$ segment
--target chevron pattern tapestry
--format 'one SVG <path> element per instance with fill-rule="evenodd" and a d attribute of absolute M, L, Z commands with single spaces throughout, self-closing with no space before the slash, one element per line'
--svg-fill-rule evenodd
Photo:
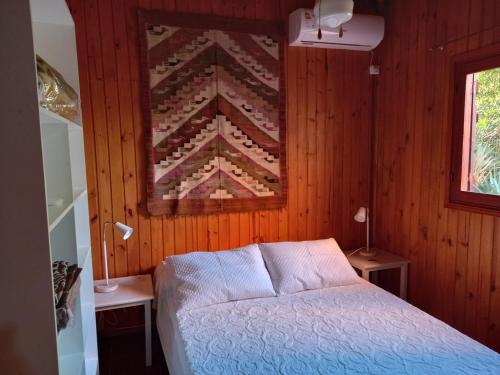
<path fill-rule="evenodd" d="M 283 73 L 281 33 L 275 24 L 242 20 L 141 11 L 140 16 L 143 35 L 142 48 L 146 132 L 148 156 L 148 209 L 151 214 L 196 214 L 276 208 L 283 206 L 286 201 L 286 182 Z"/>

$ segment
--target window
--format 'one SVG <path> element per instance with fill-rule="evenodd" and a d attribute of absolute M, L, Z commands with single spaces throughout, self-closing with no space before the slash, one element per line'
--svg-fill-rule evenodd
<path fill-rule="evenodd" d="M 453 134 L 449 199 L 450 205 L 482 211 L 486 211 L 500 215 L 500 53 L 477 55 L 455 62 L 455 69 L 453 99 Z"/>

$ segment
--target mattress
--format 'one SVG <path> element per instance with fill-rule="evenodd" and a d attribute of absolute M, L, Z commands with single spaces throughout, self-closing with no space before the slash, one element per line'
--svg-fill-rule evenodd
<path fill-rule="evenodd" d="M 162 280 L 161 264 L 156 272 L 157 312 L 157 324 L 161 343 L 171 375 L 192 374 L 418 374 L 485 374 L 500 375 L 500 355 L 431 316 L 387 292 L 365 281 L 353 285 L 301 292 L 293 295 L 230 302 L 176 313 L 168 308 L 168 288 Z"/>

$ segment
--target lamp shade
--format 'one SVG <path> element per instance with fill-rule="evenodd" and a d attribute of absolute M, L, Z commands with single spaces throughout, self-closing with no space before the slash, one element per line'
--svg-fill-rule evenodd
<path fill-rule="evenodd" d="M 365 207 L 360 207 L 354 217 L 354 220 L 360 223 L 362 223 L 366 222 L 367 218 L 367 208 Z"/>
<path fill-rule="evenodd" d="M 120 222 L 115 222 L 114 224 L 116 228 L 118 228 L 123 234 L 123 240 L 127 240 L 132 234 L 134 229 Z"/>
<path fill-rule="evenodd" d="M 354 0 L 316 0 L 314 8 L 314 14 L 317 21 L 322 25 L 332 28 L 338 27 L 352 18 L 354 6 Z"/>

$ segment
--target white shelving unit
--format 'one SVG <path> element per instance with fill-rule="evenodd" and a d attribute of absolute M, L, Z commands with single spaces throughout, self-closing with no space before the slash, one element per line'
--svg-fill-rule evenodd
<path fill-rule="evenodd" d="M 97 366 L 97 349 L 95 311 L 93 288 L 92 265 L 89 229 L 88 207 L 83 149 L 83 134 L 80 126 L 66 120 L 57 122 L 55 117 L 43 116 L 41 121 L 44 167 L 46 179 L 46 193 L 48 202 L 58 202 L 58 206 L 48 206 L 48 210 L 51 256 L 52 261 L 57 260 L 64 260 L 72 264 L 76 263 L 82 270 L 80 275 L 81 283 L 78 301 L 75 308 L 73 323 L 57 335 L 57 343 L 59 370 L 59 374 L 96 374 Z M 61 176 L 61 170 L 68 174 Z"/>
<path fill-rule="evenodd" d="M 73 322 L 65 329 L 61 330 L 57 336 L 58 365 L 60 374 L 96 374 L 98 362 L 91 251 L 90 244 L 87 186 L 86 182 L 83 134 L 83 128 L 79 123 L 71 121 L 45 108 L 39 107 L 46 195 L 49 229 L 51 260 L 64 260 L 72 264 L 76 263 L 81 268 L 79 297 L 75 308 Z M 73 21 L 64 0 L 31 0 L 32 22 L 35 52 L 62 74 L 67 82 L 79 93 L 79 87 L 75 38 Z"/>
<path fill-rule="evenodd" d="M 82 124 L 79 118 L 73 122 L 38 105 L 35 54 L 40 56 L 63 75 L 66 81 L 79 93 L 79 83 L 74 22 L 64 0 L 15 0 L 0 3 L 2 18 L 0 25 L 0 40 L 7 53 L 2 56 L 2 71 L 6 78 L 0 88 L 0 123 L 0 169 L 4 178 L 1 185 L 2 207 L 0 211 L 0 223 L 2 242 L 2 259 L 0 273 L 0 286 L 4 297 L 0 317 L 0 333 L 11 348 L 4 353 L 10 368 L 1 368 L 8 373 L 94 375 L 98 374 L 98 361 L 95 310 L 87 192 Z M 57 332 L 53 291 L 52 262 L 56 260 L 64 260 L 81 268 L 79 293 L 73 313 L 73 320 L 66 329 Z"/>
<path fill-rule="evenodd" d="M 62 74 L 67 82 L 79 93 L 79 85 L 74 24 L 65 0 L 17 0 L 13 1 L 0 1 L 0 42 L 5 52 L 2 56 L 2 82 L 0 90 L 0 171 L 3 179 L 0 185 L 0 236 L 2 240 L 0 270 L 0 289 L 2 296 L 2 309 L 0 315 L 0 335 L 5 343 L 2 353 L 1 374 L 49 374 L 94 375 L 98 373 L 97 343 L 88 208 L 82 126 L 80 119 L 72 122 L 39 106 L 38 101 L 35 54 L 39 55 Z M 53 291 L 52 264 L 53 260 L 66 260 L 81 266 L 80 287 L 72 325 L 57 333 Z"/>

